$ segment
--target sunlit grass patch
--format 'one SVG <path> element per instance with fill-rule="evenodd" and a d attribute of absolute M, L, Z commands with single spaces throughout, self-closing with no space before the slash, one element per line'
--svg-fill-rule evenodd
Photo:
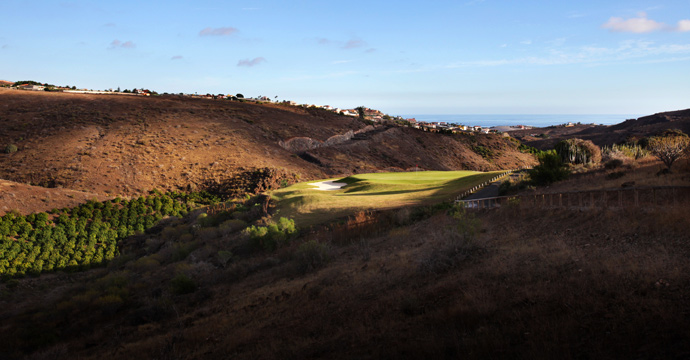
<path fill-rule="evenodd" d="M 348 184 L 339 190 L 327 191 L 317 190 L 310 182 L 297 184 L 283 189 L 276 190 L 271 194 L 277 202 L 280 216 L 293 217 L 300 225 L 310 225 L 349 215 L 356 211 L 375 209 L 387 209 L 406 206 L 431 204 L 449 200 L 470 188 L 494 177 L 498 172 L 454 171 L 422 171 L 418 172 L 407 172 L 360 174 L 343 178 L 323 179 Z"/>

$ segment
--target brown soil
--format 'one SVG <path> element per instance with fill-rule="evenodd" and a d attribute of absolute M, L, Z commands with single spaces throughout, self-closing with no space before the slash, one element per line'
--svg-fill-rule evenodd
<path fill-rule="evenodd" d="M 55 208 L 74 207 L 94 199 L 100 201 L 104 201 L 112 197 L 92 193 L 66 189 L 48 188 L 33 186 L 20 183 L 12 182 L 0 179 L 0 216 L 12 210 L 16 210 L 25 215 L 35 212 L 44 212 Z"/>

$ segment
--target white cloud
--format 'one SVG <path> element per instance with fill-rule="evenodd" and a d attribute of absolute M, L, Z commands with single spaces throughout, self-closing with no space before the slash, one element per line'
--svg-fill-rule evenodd
<path fill-rule="evenodd" d="M 566 38 L 558 38 L 548 41 L 545 42 L 548 44 L 554 46 L 559 47 L 564 45 L 566 41 Z"/>
<path fill-rule="evenodd" d="M 200 37 L 201 36 L 229 36 L 239 32 L 239 30 L 235 28 L 231 27 L 225 27 L 215 28 L 207 27 L 199 32 Z"/>
<path fill-rule="evenodd" d="M 281 78 L 282 81 L 298 81 L 319 80 L 348 77 L 356 75 L 360 75 L 360 73 L 356 71 L 347 71 L 343 72 L 330 73 L 319 75 L 308 75 L 288 77 Z"/>
<path fill-rule="evenodd" d="M 686 32 L 690 31 L 690 20 L 680 20 L 677 25 L 676 30 L 680 32 Z"/>
<path fill-rule="evenodd" d="M 364 41 L 357 39 L 353 39 L 348 41 L 343 45 L 342 49 L 350 49 L 359 48 L 365 45 L 366 44 Z"/>
<path fill-rule="evenodd" d="M 531 45 L 532 43 L 532 41 L 530 40 L 524 40 L 520 42 L 520 44 L 527 45 Z"/>
<path fill-rule="evenodd" d="M 682 32 L 686 32 L 690 31 L 690 20 L 685 19 L 678 21 L 677 26 L 673 27 L 663 23 L 648 19 L 646 13 L 643 12 L 639 13 L 637 18 L 624 19 L 619 17 L 611 17 L 602 27 L 614 32 L 647 33 L 660 30 L 664 30 Z"/>
<path fill-rule="evenodd" d="M 239 61 L 237 65 L 237 66 L 246 67 L 252 67 L 266 61 L 266 59 L 262 57 L 256 57 L 258 58 L 250 59 L 244 59 Z"/>
<path fill-rule="evenodd" d="M 686 61 L 687 56 L 677 56 L 690 54 L 690 44 L 657 44 L 647 41 L 624 41 L 619 43 L 617 47 L 607 48 L 608 47 L 586 46 L 561 50 L 550 50 L 546 56 L 537 56 L 509 59 L 492 59 L 472 61 L 461 61 L 447 65 L 446 68 L 476 67 L 487 67 L 509 65 L 554 65 L 585 64 L 596 65 L 627 62 L 667 62 Z"/>
<path fill-rule="evenodd" d="M 638 14 L 637 18 L 624 19 L 619 17 L 611 17 L 606 23 L 602 25 L 602 28 L 609 29 L 610 31 L 619 32 L 646 33 L 660 30 L 666 27 L 666 25 L 647 18 L 646 13 L 643 12 Z"/>

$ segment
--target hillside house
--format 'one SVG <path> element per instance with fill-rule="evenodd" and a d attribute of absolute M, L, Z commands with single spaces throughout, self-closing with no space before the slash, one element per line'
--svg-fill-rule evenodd
<path fill-rule="evenodd" d="M 17 86 L 18 89 L 32 91 L 43 91 L 45 90 L 45 86 L 36 85 L 22 84 Z"/>

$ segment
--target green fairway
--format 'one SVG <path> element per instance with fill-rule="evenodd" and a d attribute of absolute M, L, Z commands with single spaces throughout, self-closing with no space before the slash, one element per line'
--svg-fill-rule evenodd
<path fill-rule="evenodd" d="M 354 175 L 347 178 L 319 180 L 342 182 L 348 184 L 340 190 L 322 191 L 309 184 L 317 181 L 296 184 L 286 188 L 273 191 L 271 196 L 278 202 L 278 215 L 290 217 L 302 226 L 316 224 L 349 215 L 358 210 L 393 208 L 412 205 L 425 205 L 450 200 L 473 186 L 489 180 L 501 172 L 451 171 L 422 171 L 418 172 L 376 173 Z"/>

